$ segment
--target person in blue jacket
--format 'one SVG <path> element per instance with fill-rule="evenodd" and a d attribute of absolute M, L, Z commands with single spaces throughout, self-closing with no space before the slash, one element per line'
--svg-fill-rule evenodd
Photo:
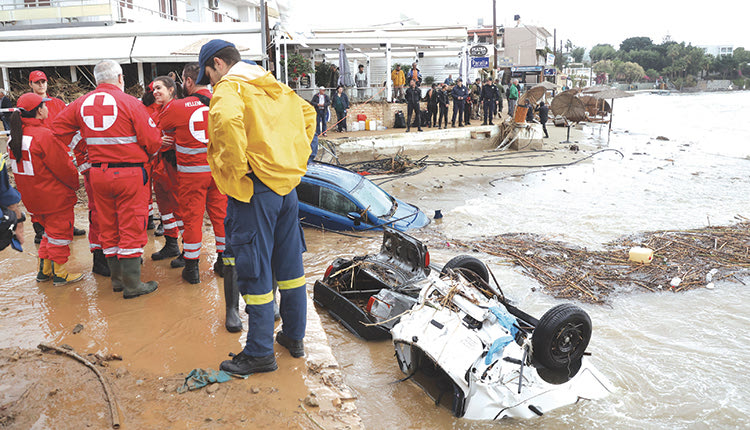
<path fill-rule="evenodd" d="M 463 119 L 465 107 L 465 101 L 468 95 L 468 91 L 466 87 L 462 84 L 462 78 L 459 77 L 456 81 L 456 85 L 451 92 L 453 100 L 453 104 L 452 127 L 455 127 L 456 116 L 458 115 L 459 127 L 463 127 Z"/>

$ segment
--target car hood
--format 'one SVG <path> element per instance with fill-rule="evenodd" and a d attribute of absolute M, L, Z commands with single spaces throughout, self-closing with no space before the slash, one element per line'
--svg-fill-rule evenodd
<path fill-rule="evenodd" d="M 380 218 L 386 222 L 401 219 L 391 224 L 395 228 L 402 231 L 412 229 L 422 228 L 430 223 L 430 219 L 417 207 L 398 199 L 395 199 L 398 205 L 394 214 L 387 218 Z"/>

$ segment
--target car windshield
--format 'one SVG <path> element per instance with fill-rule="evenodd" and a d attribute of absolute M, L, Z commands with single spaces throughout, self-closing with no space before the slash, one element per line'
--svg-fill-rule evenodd
<path fill-rule="evenodd" d="M 350 192 L 363 206 L 368 207 L 370 212 L 377 217 L 381 217 L 391 215 L 395 208 L 395 200 L 384 191 L 365 178 Z"/>

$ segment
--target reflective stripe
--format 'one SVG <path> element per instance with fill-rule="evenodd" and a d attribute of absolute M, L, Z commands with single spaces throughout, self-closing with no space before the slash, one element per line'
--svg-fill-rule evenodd
<path fill-rule="evenodd" d="M 68 145 L 69 149 L 73 150 L 82 139 L 80 132 L 79 130 L 73 137 Z"/>
<path fill-rule="evenodd" d="M 281 281 L 277 281 L 278 286 L 280 290 L 292 289 L 302 287 L 306 285 L 306 280 L 304 275 L 296 279 Z"/>
<path fill-rule="evenodd" d="M 185 166 L 178 164 L 177 166 L 177 170 L 178 172 L 189 173 L 202 173 L 206 172 L 211 173 L 210 166 L 206 165 L 194 166 Z"/>
<path fill-rule="evenodd" d="M 215 239 L 217 243 L 225 243 L 225 237 L 223 237 L 215 236 Z"/>
<path fill-rule="evenodd" d="M 81 173 L 82 173 L 91 168 L 91 164 L 88 162 L 86 162 L 77 167 L 78 172 Z"/>
<path fill-rule="evenodd" d="M 162 218 L 161 216 L 162 222 L 163 222 L 174 218 L 174 214 L 170 213 L 166 214 L 162 214 Z"/>
<path fill-rule="evenodd" d="M 266 304 L 272 302 L 274 298 L 273 291 L 271 291 L 265 294 L 255 295 L 249 294 L 243 295 L 243 299 L 247 305 L 261 305 Z"/>
<path fill-rule="evenodd" d="M 176 152 L 184 154 L 190 154 L 188 155 L 207 153 L 207 148 L 205 147 L 199 148 L 195 148 L 187 147 L 179 145 L 175 145 L 176 151 Z"/>
<path fill-rule="evenodd" d="M 117 254 L 117 253 L 119 249 L 118 247 L 113 247 L 111 248 L 107 248 L 103 250 L 104 254 L 107 255 Z"/>
<path fill-rule="evenodd" d="M 92 250 L 101 249 L 101 244 L 90 243 L 90 250 Z"/>
<path fill-rule="evenodd" d="M 184 224 L 182 220 L 177 220 L 176 222 L 178 226 L 182 227 L 183 225 L 184 227 Z"/>
<path fill-rule="evenodd" d="M 225 251 L 225 245 L 219 245 L 217 242 L 216 249 L 217 251 L 221 251 L 221 252 Z"/>
<path fill-rule="evenodd" d="M 47 238 L 48 243 L 57 246 L 66 246 L 73 242 L 71 241 L 73 240 L 56 239 L 50 237 L 45 234 L 44 236 Z"/>
<path fill-rule="evenodd" d="M 224 265 L 229 266 L 235 266 L 235 259 L 232 257 L 224 257 L 222 258 Z"/>
<path fill-rule="evenodd" d="M 195 250 L 197 251 L 184 251 L 184 258 L 187 259 L 198 259 L 200 255 L 200 250 Z"/>
<path fill-rule="evenodd" d="M 119 249 L 118 252 L 119 255 L 130 255 L 138 253 L 143 253 L 143 248 L 136 248 L 132 249 Z"/>
<path fill-rule="evenodd" d="M 169 223 L 163 223 L 163 221 L 162 220 L 163 228 L 166 230 L 177 228 L 178 225 L 177 222 Z"/>
<path fill-rule="evenodd" d="M 196 243 L 184 243 L 183 241 L 183 249 L 187 251 L 188 250 L 196 250 L 201 248 L 201 244 L 200 242 Z"/>
<path fill-rule="evenodd" d="M 137 143 L 137 136 L 127 136 L 123 137 L 92 137 L 86 138 L 87 145 L 109 145 L 124 144 Z"/>

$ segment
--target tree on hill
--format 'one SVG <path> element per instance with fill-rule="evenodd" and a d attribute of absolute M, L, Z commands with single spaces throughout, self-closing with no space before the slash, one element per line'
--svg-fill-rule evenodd
<path fill-rule="evenodd" d="M 591 59 L 592 63 L 595 63 L 602 60 L 612 60 L 616 58 L 617 53 L 615 49 L 611 45 L 607 44 L 597 44 L 591 49 L 589 54 Z"/>
<path fill-rule="evenodd" d="M 585 48 L 581 47 L 577 47 L 573 49 L 572 48 L 571 55 L 576 63 L 582 63 L 584 55 L 585 55 Z"/>
<path fill-rule="evenodd" d="M 651 49 L 653 45 L 652 40 L 648 37 L 632 37 L 624 40 L 620 45 L 620 50 L 626 52 L 637 50 L 647 50 Z"/>
<path fill-rule="evenodd" d="M 619 80 L 623 80 L 628 83 L 632 83 L 641 80 L 645 76 L 645 72 L 643 68 L 636 63 L 630 62 L 624 62 L 618 68 L 617 66 L 615 74 Z"/>

